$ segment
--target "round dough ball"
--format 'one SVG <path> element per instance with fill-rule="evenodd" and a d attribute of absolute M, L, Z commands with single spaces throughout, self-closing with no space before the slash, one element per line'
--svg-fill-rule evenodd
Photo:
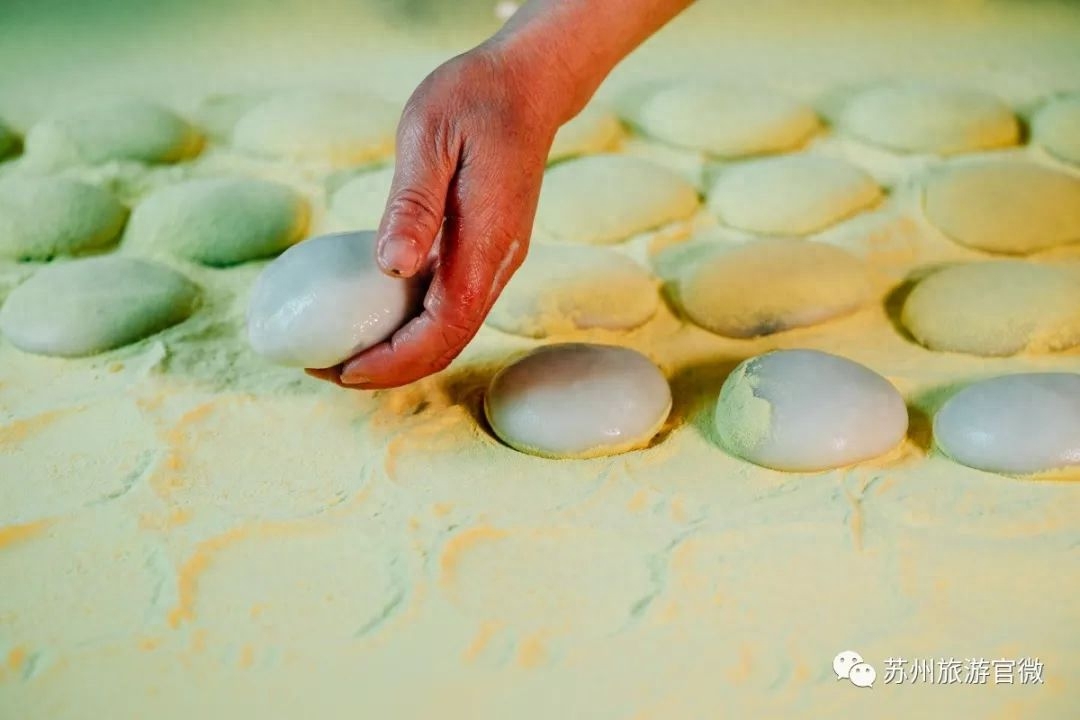
<path fill-rule="evenodd" d="M 624 132 L 618 117 L 612 112 L 596 108 L 587 108 L 560 128 L 555 137 L 548 156 L 548 161 L 553 162 L 577 156 L 601 153 L 614 149 L 623 137 Z"/>
<path fill-rule="evenodd" d="M 804 240 L 772 238 L 738 245 L 718 244 L 713 251 L 692 256 L 695 261 L 682 270 L 676 287 L 677 303 L 693 322 L 710 331 L 727 337 L 749 338 L 817 324 L 853 313 L 871 300 L 872 291 L 866 268 L 861 260 L 838 247 Z"/>
<path fill-rule="evenodd" d="M 1048 103 L 1034 116 L 1032 123 L 1032 138 L 1051 154 L 1060 159 L 1071 163 L 1080 164 L 1080 94 L 1058 98 Z"/>
<path fill-rule="evenodd" d="M 504 368 L 493 378 L 485 398 L 485 414 L 496 435 L 511 447 L 525 453 L 551 458 L 584 458 L 618 454 L 646 446 L 664 424 L 672 405 L 671 391 L 666 379 L 653 363 L 635 350 L 614 346 L 571 343 L 543 346 Z"/>
<path fill-rule="evenodd" d="M 133 211 L 124 242 L 136 247 L 165 250 L 177 256 L 210 266 L 226 266 L 275 255 L 297 242 L 306 231 L 309 213 L 306 201 L 289 187 L 268 181 L 243 179 L 219 178 L 188 181 L 159 190 L 142 201 Z"/>
<path fill-rule="evenodd" d="M 705 152 L 718 157 L 734 158 L 789 151 L 802 146 L 820 127 L 819 119 L 812 109 L 793 99 L 772 92 L 691 81 L 664 87 L 652 93 L 630 114 L 629 121 L 645 134 L 675 146 Z"/>
<path fill-rule="evenodd" d="M 108 102 L 43 119 L 31 128 L 26 138 L 26 157 L 35 166 L 60 167 L 75 165 L 94 165 L 114 161 L 132 161 L 154 164 L 177 162 L 197 155 L 203 147 L 203 137 L 195 128 L 171 111 L 152 103 L 134 99 L 125 99 Z"/>
<path fill-rule="evenodd" d="M 71 255 L 106 248 L 117 240 L 127 218 L 127 209 L 108 192 L 91 185 L 59 178 L 19 178 L 9 177 L 0 182 L 0 257 L 26 261 L 45 261 L 59 255 Z"/>
<path fill-rule="evenodd" d="M 918 342 L 933 350 L 964 353 L 988 357 L 1012 355 L 1021 352 L 1054 352 L 1080 345 L 1080 270 L 1063 266 L 1038 265 L 1017 261 L 994 261 L 953 266 L 934 273 L 918 283 L 907 297 L 902 310 L 902 322 Z"/>
<path fill-rule="evenodd" d="M 1080 466 L 1080 373 L 1024 373 L 985 380 L 968 386 L 947 401 L 935 416 L 933 425 L 935 442 L 940 449 L 956 461 L 973 468 L 998 473 L 1019 475 L 1041 473 Z"/>
<path fill-rule="evenodd" d="M 487 318 L 487 324 L 506 332 L 536 338 L 578 329 L 601 328 L 612 330 L 629 330 L 644 324 L 656 313 L 660 301 L 655 281 L 649 272 L 632 260 L 607 248 L 533 243 L 527 258 L 503 291 Z"/>
<path fill-rule="evenodd" d="M 882 197 L 882 190 L 871 177 L 859 169 L 843 161 L 821 156 L 797 155 L 756 160 L 732 166 L 721 173 L 709 194 L 709 207 L 726 225 L 753 232 L 782 235 L 805 235 L 821 230 L 874 204 Z"/>
<path fill-rule="evenodd" d="M 723 384 L 715 412 L 715 428 L 722 445 L 735 455 L 758 465 L 783 471 L 808 472 L 841 467 L 880 456 L 899 445 L 907 435 L 908 415 L 904 400 L 888 380 L 861 364 L 819 350 L 778 350 L 742 362 Z"/>
<path fill-rule="evenodd" d="M 233 142 L 236 147 L 253 154 L 281 160 L 326 163 L 336 167 L 362 164 L 387 158 L 393 154 L 399 110 L 379 98 L 360 94 L 304 92 L 270 98 L 257 105 L 237 122 L 233 131 Z"/>
<path fill-rule="evenodd" d="M 341 222 L 356 229 L 377 229 L 385 211 L 394 175 L 394 167 L 387 167 L 358 175 L 341 186 L 332 196 L 330 210 L 334 217 Z"/>
<path fill-rule="evenodd" d="M 400 279 L 387 276 L 377 267 L 374 232 L 328 234 L 304 241 L 290 248 L 272 262 L 259 277 L 252 292 L 248 312 L 248 340 L 256 353 L 277 364 L 305 368 L 326 368 L 336 366 L 353 355 L 385 340 L 419 312 L 423 293 L 422 283 L 418 278 Z"/>
<path fill-rule="evenodd" d="M 925 183 L 924 201 L 927 218 L 946 235 L 958 243 L 979 250 L 1004 254 L 1026 254 L 1040 251 L 1080 240 L 1080 178 L 1023 160 L 1010 159 L 985 161 L 948 167 L 932 172 Z"/>
<path fill-rule="evenodd" d="M 259 95 L 246 93 L 240 94 L 228 93 L 207 96 L 201 101 L 192 114 L 193 119 L 206 133 L 211 138 L 218 142 L 228 141 L 237 122 L 248 112 L 265 98 Z"/>
<path fill-rule="evenodd" d="M 13 131 L 0 121 L 0 160 L 15 152 L 19 145 L 19 138 Z"/>
<path fill-rule="evenodd" d="M 897 152 L 908 153 L 954 154 L 1016 145 L 1020 138 L 1019 122 L 1011 109 L 995 97 L 981 92 L 967 89 L 911 84 L 881 86 L 862 92 L 851 100 L 842 111 L 838 123 L 841 130 L 862 140 Z"/>
<path fill-rule="evenodd" d="M 589 244 L 612 244 L 625 240 L 629 237 L 693 215 L 699 207 L 698 194 L 694 186 L 674 172 L 660 165 L 629 156 L 605 154 L 584 157 L 564 162 L 549 169 L 545 175 L 536 217 L 537 225 L 558 239 Z"/>
<path fill-rule="evenodd" d="M 96 354 L 139 341 L 188 318 L 196 306 L 199 288 L 182 275 L 164 266 L 144 260 L 119 256 L 103 256 L 47 266 L 12 291 L 0 311 L 0 329 L 12 344 L 26 352 L 64 357 L 78 357 Z"/>

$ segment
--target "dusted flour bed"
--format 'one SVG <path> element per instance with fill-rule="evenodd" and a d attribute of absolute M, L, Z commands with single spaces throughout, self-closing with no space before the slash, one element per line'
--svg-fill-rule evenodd
<path fill-rule="evenodd" d="M 802 717 L 841 716 L 1069 717 L 1077 702 L 1080 643 L 1075 574 L 1080 485 L 1020 479 L 968 469 L 931 446 L 931 419 L 950 397 L 976 381 L 1017 372 L 1080 372 L 1076 348 L 988 357 L 927 349 L 906 332 L 901 317 L 907 294 L 928 267 L 990 259 L 948 238 L 924 215 L 921 179 L 946 159 L 891 153 L 826 128 L 803 151 L 838 157 L 870 174 L 887 191 L 881 203 L 805 239 L 838 246 L 867 263 L 872 299 L 850 314 L 753 338 L 727 338 L 686 321 L 666 302 L 641 326 L 623 330 L 544 325 L 559 330 L 540 341 L 486 327 L 449 371 L 410 387 L 370 394 L 349 393 L 256 358 L 243 335 L 248 295 L 264 261 L 216 269 L 117 239 L 115 253 L 151 257 L 200 287 L 200 302 L 190 318 L 132 345 L 84 359 L 41 358 L 0 343 L 0 717 L 297 717 L 301 716 L 682 718 L 731 714 Z M 620 68 L 599 99 L 614 106 L 643 80 L 735 66 L 831 118 L 836 89 L 904 71 L 927 79 L 940 74 L 997 96 L 1024 115 L 1080 74 L 1061 58 L 1080 21 L 1072 11 L 1016 17 L 964 4 L 907 18 L 940 39 L 932 52 L 912 53 L 884 16 L 845 10 L 845 23 L 809 23 L 805 42 L 783 41 L 785 23 L 809 21 L 792 8 L 761 20 L 702 5 Z M 787 348 L 812 348 L 858 361 L 893 383 L 911 409 L 908 437 L 896 451 L 859 465 L 810 475 L 766 470 L 731 456 L 713 430 L 717 396 L 730 371 L 749 356 Z M 483 393 L 494 373 L 508 361 L 547 342 L 624 344 L 651 359 L 669 379 L 672 413 L 648 449 L 607 457 L 557 462 L 518 453 L 497 441 L 483 419 Z M 286 87 L 314 78 L 348 87 L 365 56 L 343 38 L 318 52 L 271 38 L 291 38 L 290 19 L 220 24 L 235 38 L 276 47 L 290 61 L 254 70 L 222 61 L 219 86 L 205 85 L 207 74 L 144 48 L 145 63 L 100 60 L 86 84 L 53 60 L 29 78 L 3 78 L 0 116 L 21 135 L 53 110 L 45 101 L 102 85 L 144 94 L 178 76 L 176 96 L 152 96 L 205 131 L 195 111 L 206 95 L 276 90 L 244 83 L 252 73 Z M 282 182 L 310 205 L 309 235 L 351 229 L 327 210 L 332 193 L 352 178 L 337 159 L 269 159 L 212 139 L 197 159 L 147 167 L 126 162 L 65 169 L 62 176 L 106 189 L 130 208 L 157 190 L 191 178 L 240 177 Z M 953 687 L 885 683 L 885 658 L 1025 658 L 1044 663 L 1043 684 Z M 695 242 L 740 243 L 757 237 L 721 223 L 704 205 L 696 215 L 602 248 L 623 254 L 665 281 L 664 257 Z M 631 134 L 612 150 L 665 165 L 706 193 L 727 161 Z M 360 88 L 398 101 L 445 50 L 390 50 Z M 872 691 L 836 681 L 831 660 L 852 649 L 878 669 Z M 1032 145 L 997 151 L 1077 176 L 1077 169 Z M 36 264 L 0 263 L 0 301 L 34 272 Z M 1080 259 L 1074 243 L 1009 262 L 1064 264 Z M 175 47 L 228 45 L 184 32 Z M 834 48 L 835 62 L 813 49 Z"/>

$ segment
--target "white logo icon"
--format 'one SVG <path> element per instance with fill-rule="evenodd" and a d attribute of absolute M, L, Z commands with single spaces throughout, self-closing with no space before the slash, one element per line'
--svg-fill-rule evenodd
<path fill-rule="evenodd" d="M 833 668 L 838 680 L 843 679 L 849 679 L 849 672 L 853 666 L 863 662 L 863 658 L 857 652 L 851 651 L 843 651 L 835 656 L 833 663 Z"/>
<path fill-rule="evenodd" d="M 849 679 L 856 687 L 867 687 L 872 688 L 873 684 L 876 679 L 876 671 L 871 665 L 865 662 L 860 662 L 853 666 L 849 672 Z"/>

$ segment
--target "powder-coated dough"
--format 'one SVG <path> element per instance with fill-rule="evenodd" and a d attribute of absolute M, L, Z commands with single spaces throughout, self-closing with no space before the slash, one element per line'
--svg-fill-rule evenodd
<path fill-rule="evenodd" d="M 692 254 L 676 286 L 676 300 L 685 314 L 696 324 L 720 335 L 739 338 L 749 338 L 817 324 L 852 313 L 869 302 L 872 294 L 866 267 L 860 259 L 837 247 L 805 240 L 773 238 L 736 245 L 716 244 L 715 250 L 707 248 Z"/>
<path fill-rule="evenodd" d="M 1064 350 L 1080 344 L 1080 267 L 1040 265 L 1016 260 L 1009 260 L 957 265 L 935 272 L 917 284 L 905 300 L 901 321 L 920 343 L 933 350 L 965 353 L 982 356 L 1007 356 L 1022 352 L 1050 352 Z"/>
<path fill-rule="evenodd" d="M 721 173 L 709 193 L 708 207 L 727 225 L 752 232 L 779 235 L 806 235 L 826 228 L 872 205 L 882 197 L 882 190 L 868 174 L 844 161 L 827 157 L 810 155 L 794 155 L 755 160 L 732 166 Z"/>
<path fill-rule="evenodd" d="M 161 189 L 143 200 L 132 213 L 124 243 L 147 249 L 159 249 L 192 261 L 212 266 L 228 266 L 277 254 L 298 241 L 306 231 L 309 213 L 306 201 L 292 189 L 281 184 L 260 180 L 225 178 L 213 178 L 188 181 Z"/>
<path fill-rule="evenodd" d="M 548 156 L 548 161 L 553 162 L 577 156 L 601 153 L 613 150 L 618 145 L 624 134 L 623 128 L 618 118 L 613 112 L 598 108 L 586 108 L 577 116 L 565 124 L 558 130 Z"/>
<path fill-rule="evenodd" d="M 394 167 L 386 167 L 357 175 L 346 182 L 332 196 L 330 210 L 335 219 L 354 229 L 373 230 L 378 227 L 386 208 L 394 174 Z"/>
<path fill-rule="evenodd" d="M 674 172 L 660 165 L 629 156 L 602 154 L 570 160 L 552 167 L 545 175 L 536 218 L 537 225 L 560 240 L 599 245 L 617 243 L 639 233 L 654 229 L 671 222 L 686 219 L 699 208 L 699 199 L 694 186 Z"/>
<path fill-rule="evenodd" d="M 867 90 L 852 98 L 843 110 L 838 123 L 841 131 L 873 144 L 901 153 L 927 153 L 945 155 L 1017 145 L 1020 137 L 1019 122 L 1011 109 L 994 96 L 970 89 L 914 84 L 883 85 Z"/>
<path fill-rule="evenodd" d="M 107 191 L 88 184 L 59 178 L 22 178 L 8 177 L 0 182 L 0 257 L 16 260 L 44 261 L 62 255 L 72 255 L 106 248 L 116 241 L 127 219 L 127 209 Z"/>
<path fill-rule="evenodd" d="M 1024 160 L 1004 159 L 960 164 L 933 171 L 925 181 L 924 196 L 925 211 L 928 219 L 946 235 L 962 245 L 992 253 L 1021 255 L 1041 251 L 1080 240 L 1080 178 Z"/>
<path fill-rule="evenodd" d="M 487 324 L 506 332 L 537 338 L 577 329 L 600 328 L 615 330 L 629 330 L 644 324 L 656 313 L 660 301 L 656 282 L 649 272 L 632 260 L 609 249 L 601 247 L 533 243 L 527 258 L 503 291 L 487 318 Z"/>
<path fill-rule="evenodd" d="M 399 111 L 392 105 L 377 97 L 360 94 L 315 92 L 310 91 L 272 97 L 255 106 L 236 123 L 233 132 L 233 144 L 238 148 L 253 154 L 279 160 L 324 163 L 338 168 L 386 159 L 393 153 Z"/>
<path fill-rule="evenodd" d="M 77 165 L 95 165 L 115 161 L 132 161 L 150 164 L 174 163 L 197 155 L 203 146 L 203 137 L 197 129 L 171 111 L 153 103 L 136 99 L 120 99 L 67 112 L 43 119 L 31 128 L 25 140 L 27 160 L 36 166 L 61 167 Z"/>
<path fill-rule="evenodd" d="M 45 267 L 13 291 L 0 310 L 0 329 L 11 343 L 26 352 L 64 357 L 89 356 L 136 342 L 185 320 L 193 312 L 200 293 L 198 287 L 182 275 L 165 266 L 144 260 L 113 255 L 72 261 Z"/>
<path fill-rule="evenodd" d="M 1080 164 L 1080 95 L 1072 95 L 1058 98 L 1046 104 L 1032 119 L 1032 136 L 1035 141 L 1056 157 L 1069 163 Z"/>
<path fill-rule="evenodd" d="M 655 90 L 629 113 L 628 121 L 645 134 L 678 147 L 705 152 L 718 157 L 734 158 L 789 151 L 800 147 L 819 130 L 820 122 L 813 110 L 794 99 L 765 90 L 755 90 L 701 81 L 685 81 Z"/>

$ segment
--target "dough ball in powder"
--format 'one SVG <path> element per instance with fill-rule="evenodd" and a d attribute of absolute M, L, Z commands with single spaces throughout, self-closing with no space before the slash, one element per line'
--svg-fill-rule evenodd
<path fill-rule="evenodd" d="M 601 154 L 570 160 L 550 168 L 545 175 L 536 217 L 537 225 L 558 239 L 589 244 L 613 244 L 632 236 L 690 216 L 699 208 L 699 197 L 693 185 L 673 171 L 651 162 L 623 155 Z"/>
<path fill-rule="evenodd" d="M 737 245 L 716 244 L 715 249 L 688 254 L 692 261 L 684 266 L 674 289 L 675 299 L 682 310 L 695 324 L 720 335 L 737 338 L 749 338 L 817 324 L 853 313 L 872 299 L 872 289 L 864 263 L 849 253 L 834 246 L 802 240 L 773 238 Z"/>
<path fill-rule="evenodd" d="M 355 176 L 340 187 L 332 196 L 330 210 L 334 218 L 349 228 L 372 230 L 378 227 L 385 211 L 394 174 L 394 167 L 386 167 Z"/>
<path fill-rule="evenodd" d="M 237 148 L 259 156 L 289 161 L 324 163 L 337 167 L 361 164 L 385 159 L 393 154 L 399 110 L 380 98 L 362 94 L 315 92 L 302 92 L 274 97 L 260 103 L 241 117 L 233 129 L 233 143 Z"/>
<path fill-rule="evenodd" d="M 290 187 L 262 180 L 218 178 L 193 180 L 164 188 L 147 197 L 134 209 L 125 237 L 125 245 L 148 249 L 159 249 L 189 260 L 211 266 L 227 266 L 278 254 L 299 240 L 306 231 L 309 213 L 306 201 Z"/>
<path fill-rule="evenodd" d="M 0 309 L 0 330 L 14 346 L 31 353 L 67 357 L 87 356 L 136 342 L 184 320 L 192 313 L 200 294 L 197 286 L 170 268 L 149 261 L 119 256 L 103 256 L 47 266 L 15 289 Z"/>
<path fill-rule="evenodd" d="M 628 120 L 646 135 L 679 147 L 706 152 L 714 156 L 732 158 L 788 151 L 801 147 L 821 126 L 815 111 L 796 100 L 765 90 L 755 90 L 701 81 L 685 81 L 655 90 L 628 112 Z"/>
<path fill-rule="evenodd" d="M 0 257 L 17 260 L 43 261 L 61 255 L 71 255 L 106 248 L 116 241 L 127 219 L 127 209 L 108 192 L 92 185 L 59 178 L 17 178 L 9 176 L 0 182 Z"/>
<path fill-rule="evenodd" d="M 997 473 L 1024 475 L 1080 467 L 1080 373 L 1021 373 L 976 382 L 950 398 L 935 415 L 932 427 L 936 445 L 956 461 L 974 468 Z"/>
<path fill-rule="evenodd" d="M 1071 163 L 1080 164 L 1080 95 L 1072 95 L 1055 99 L 1045 105 L 1032 119 L 1032 138 L 1050 153 L 1060 159 Z"/>
<path fill-rule="evenodd" d="M 882 197 L 882 190 L 868 174 L 843 161 L 822 156 L 796 155 L 756 160 L 738 164 L 723 170 L 709 193 L 708 207 L 727 225 L 748 231 L 768 234 L 803 235 L 819 231 L 872 205 Z"/>
<path fill-rule="evenodd" d="M 664 424 L 672 405 L 671 391 L 665 377 L 651 361 L 636 351 L 616 346 L 572 343 L 544 346 L 504 368 L 494 376 L 485 398 L 485 409 L 490 425 L 500 439 L 521 452 L 552 458 L 583 458 L 617 454 L 646 446 Z"/>
<path fill-rule="evenodd" d="M 305 368 L 325 368 L 335 366 L 355 354 L 387 339 L 420 311 L 425 288 L 422 277 L 394 278 L 381 271 L 376 264 L 375 235 L 372 231 L 324 235 L 306 240 L 290 248 L 266 267 L 252 289 L 247 316 L 249 342 L 256 353 L 277 364 Z"/>
<path fill-rule="evenodd" d="M 949 166 L 932 171 L 925 181 L 924 204 L 927 218 L 946 235 L 958 243 L 979 250 L 1004 254 L 1029 254 L 1080 240 L 1080 178 L 1020 159 L 994 159 Z"/>
<path fill-rule="evenodd" d="M 26 138 L 26 157 L 32 164 L 45 167 L 62 167 L 76 165 L 94 165 L 114 161 L 133 161 L 151 164 L 173 163 L 195 156 L 203 147 L 203 137 L 194 127 L 171 111 L 152 103 L 135 99 L 123 99 L 98 104 L 43 119 L 31 128 Z"/>
<path fill-rule="evenodd" d="M 19 139 L 15 132 L 8 127 L 2 122 L 0 122 L 0 160 L 1 160 L 14 153 L 17 149 L 19 145 Z"/>
<path fill-rule="evenodd" d="M 902 323 L 920 343 L 933 350 L 964 353 L 982 356 L 1006 356 L 1022 352 L 1053 352 L 1080 345 L 1080 267 L 1073 265 L 1041 265 L 1015 260 L 1005 260 L 952 266 L 931 274 L 916 285 L 906 299 L 902 311 Z"/>
<path fill-rule="evenodd" d="M 217 141 L 227 141 L 232 135 L 233 129 L 242 117 L 265 98 L 255 94 L 247 94 L 227 93 L 211 95 L 205 98 L 200 102 L 193 113 L 193 118 L 200 128 L 210 137 Z"/>
<path fill-rule="evenodd" d="M 945 155 L 1016 145 L 1020 138 L 1019 122 L 1011 109 L 995 97 L 975 90 L 916 84 L 896 84 L 877 87 L 865 91 L 852 98 L 842 110 L 838 123 L 842 131 L 870 143 L 901 153 L 927 153 Z"/>
<path fill-rule="evenodd" d="M 655 314 L 660 302 L 656 282 L 650 273 L 632 260 L 607 248 L 533 243 L 526 260 L 512 278 L 487 317 L 488 324 L 505 332 L 537 338 L 577 329 L 600 328 L 615 330 L 633 329 L 645 323 Z"/>
<path fill-rule="evenodd" d="M 578 156 L 601 153 L 615 149 L 624 135 L 624 130 L 618 118 L 613 112 L 599 108 L 587 108 L 577 116 L 562 126 L 556 134 L 547 161 L 552 162 Z"/>
<path fill-rule="evenodd" d="M 904 400 L 890 382 L 867 367 L 838 356 L 814 350 L 797 349 L 772 352 L 748 360 L 739 365 L 724 382 L 713 418 L 719 440 L 728 451 L 757 465 L 790 472 L 809 472 L 841 467 L 879 456 L 898 446 L 905 439 L 909 416 Z"/>

